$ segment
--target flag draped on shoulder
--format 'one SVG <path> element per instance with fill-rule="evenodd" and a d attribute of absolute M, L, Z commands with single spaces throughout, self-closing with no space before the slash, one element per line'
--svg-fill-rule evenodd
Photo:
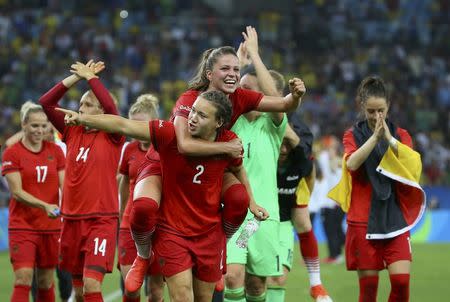
<path fill-rule="evenodd" d="M 374 173 L 378 173 L 390 179 L 394 182 L 397 207 L 400 211 L 401 219 L 405 224 L 397 224 L 398 219 L 389 227 L 389 217 L 387 220 L 379 215 L 375 217 L 369 214 L 367 239 L 382 239 L 395 237 L 410 230 L 420 219 L 424 212 L 426 204 L 426 195 L 419 183 L 422 167 L 420 154 L 401 142 L 398 142 L 398 156 L 393 152 L 392 148 L 388 148 L 382 158 Z M 329 192 L 328 197 L 338 203 L 345 212 L 349 210 L 351 201 L 352 183 L 352 177 L 346 166 L 345 155 L 342 162 L 342 176 L 340 182 Z M 385 215 L 391 215 L 389 208 Z M 371 212 L 375 210 L 371 205 Z"/>

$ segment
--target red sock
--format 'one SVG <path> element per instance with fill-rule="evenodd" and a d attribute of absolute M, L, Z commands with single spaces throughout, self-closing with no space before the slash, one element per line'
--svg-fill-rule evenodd
<path fill-rule="evenodd" d="M 378 275 L 374 275 L 376 276 L 369 276 L 363 277 L 359 279 L 360 292 L 359 297 L 359 302 L 376 302 L 377 296 L 378 282 L 379 278 Z"/>
<path fill-rule="evenodd" d="M 103 302 L 103 300 L 101 292 L 93 292 L 89 293 L 84 293 L 83 298 L 84 296 L 84 302 Z"/>
<path fill-rule="evenodd" d="M 146 197 L 140 197 L 133 201 L 132 209 L 130 213 L 130 229 L 134 240 L 137 246 L 139 256 L 147 257 L 149 256 L 150 250 L 151 237 L 157 223 L 158 217 L 158 213 L 159 205 L 154 199 Z"/>
<path fill-rule="evenodd" d="M 227 238 L 231 238 L 238 229 L 245 219 L 248 210 L 249 202 L 249 196 L 244 185 L 240 184 L 234 184 L 225 191 L 223 195 L 223 200 L 224 206 L 222 215 L 223 223 L 224 230 Z"/>
<path fill-rule="evenodd" d="M 318 245 L 317 240 L 313 231 L 313 230 L 308 231 L 310 232 L 298 233 L 300 248 L 301 254 L 304 259 L 309 258 L 318 258 Z"/>
<path fill-rule="evenodd" d="M 409 300 L 409 290 L 410 274 L 391 274 L 390 277 L 391 286 L 391 290 L 388 302 L 408 302 Z"/>
<path fill-rule="evenodd" d="M 11 298 L 11 302 L 28 302 L 29 300 L 29 295 L 31 288 L 31 286 L 21 285 L 15 285 L 13 291 Z"/>
<path fill-rule="evenodd" d="M 36 302 L 54 302 L 55 300 L 55 294 L 54 285 L 53 285 L 48 289 L 46 289 L 38 288 Z"/>
<path fill-rule="evenodd" d="M 126 302 L 140 302 L 140 296 L 134 297 L 129 297 L 125 295 L 123 295 L 123 300 L 121 301 Z"/>

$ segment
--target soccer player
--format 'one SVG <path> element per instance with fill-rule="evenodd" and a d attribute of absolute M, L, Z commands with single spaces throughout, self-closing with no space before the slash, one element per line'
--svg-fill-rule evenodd
<path fill-rule="evenodd" d="M 2 158 L 2 174 L 6 178 L 11 194 L 8 229 L 10 258 L 13 266 L 15 278 L 11 301 L 28 301 L 35 267 L 37 271 L 37 301 L 55 301 L 54 282 L 53 276 L 58 262 L 58 242 L 61 225 L 60 219 L 56 219 L 59 211 L 59 190 L 62 186 L 64 178 L 64 155 L 61 149 L 53 143 L 43 140 L 48 131 L 48 120 L 41 106 L 27 101 L 22 107 L 20 116 L 23 133 L 21 140 L 6 149 Z"/>
<path fill-rule="evenodd" d="M 292 127 L 288 127 L 280 151 L 277 177 L 280 214 L 280 234 L 281 258 L 283 266 L 283 277 L 269 278 L 267 296 L 267 300 L 275 302 L 284 301 L 285 291 L 284 287 L 287 280 L 287 275 L 292 266 L 294 240 L 293 233 L 294 226 L 298 235 L 300 246 L 300 251 L 309 275 L 310 287 L 310 295 L 317 301 L 331 301 L 320 279 L 320 267 L 318 251 L 318 244 L 312 228 L 308 206 L 310 194 L 313 190 L 315 179 L 315 168 L 311 159 L 313 136 L 310 130 L 296 115 L 291 115 L 290 122 Z"/>
<path fill-rule="evenodd" d="M 236 243 L 239 231 L 227 244 L 227 273 L 225 277 L 225 301 L 265 301 L 266 292 L 266 277 L 282 275 L 279 245 L 279 211 L 277 197 L 276 168 L 281 144 L 287 124 L 287 119 L 284 113 L 266 113 L 262 114 L 256 111 L 252 111 L 241 116 L 232 128 L 241 138 L 245 147 L 244 158 L 244 165 L 249 175 L 249 180 L 257 203 L 263 205 L 269 212 L 269 219 L 261 223 L 260 228 L 249 241 L 247 249 L 237 248 Z M 254 65 L 255 70 L 247 73 L 242 77 L 240 83 L 243 88 L 260 91 L 273 95 L 278 95 L 278 91 L 283 89 L 284 80 L 279 73 L 268 71 L 262 62 L 256 61 Z M 249 42 L 246 46 L 247 51 L 251 52 L 255 51 L 254 46 Z M 297 97 L 301 97 L 305 91 L 304 87 Z"/>
<path fill-rule="evenodd" d="M 356 100 L 362 110 L 364 119 L 345 132 L 343 139 L 344 150 L 343 177 L 339 185 L 330 192 L 329 196 L 340 202 L 344 210 L 348 210 L 347 221 L 348 226 L 346 238 L 346 264 L 348 270 L 356 270 L 359 278 L 359 301 L 370 302 L 376 301 L 379 270 L 388 269 L 391 286 L 388 302 L 409 302 L 409 286 L 411 259 L 410 230 L 422 215 L 425 204 L 423 191 L 418 183 L 421 171 L 420 155 L 412 149 L 412 141 L 407 131 L 393 124 L 387 117 L 390 103 L 385 83 L 380 77 L 370 76 L 363 79 L 358 88 Z"/>
<path fill-rule="evenodd" d="M 160 269 L 166 280 L 172 301 L 199 301 L 210 302 L 215 284 L 221 277 L 225 259 L 225 235 L 221 221 L 220 195 L 225 169 L 230 169 L 242 183 L 247 183 L 245 171 L 242 166 L 242 159 L 223 156 L 188 157 L 179 153 L 174 124 L 160 120 L 146 122 L 129 120 L 111 115 L 87 116 L 69 110 L 59 109 L 66 114 L 66 124 L 80 124 L 110 132 L 116 132 L 142 140 L 150 140 L 161 159 L 163 191 L 159 221 L 153 241 L 156 261 L 154 263 Z M 188 117 L 189 132 L 193 137 L 210 141 L 229 141 L 236 138 L 235 134 L 223 128 L 231 119 L 231 103 L 224 93 L 217 91 L 209 91 L 201 94 L 194 103 Z"/>
<path fill-rule="evenodd" d="M 174 108 L 172 117 L 175 128 L 179 152 L 185 155 L 195 156 L 216 155 L 229 155 L 240 158 L 242 147 L 240 141 L 236 140 L 231 143 L 206 142 L 192 137 L 188 130 L 187 118 L 194 102 L 203 91 L 221 91 L 228 95 L 233 107 L 231 122 L 225 127 L 230 128 L 241 114 L 253 110 L 277 112 L 284 112 L 296 109 L 300 102 L 300 96 L 305 84 L 299 79 L 295 78 L 290 80 L 289 85 L 291 93 L 284 97 L 265 96 L 260 93 L 238 88 L 240 77 L 240 68 L 238 56 L 234 48 L 226 46 L 205 51 L 198 67 L 198 71 L 189 84 L 189 90 L 181 95 Z M 130 287 L 134 289 L 141 284 L 149 262 L 150 243 L 154 225 L 151 221 L 156 221 L 159 204 L 161 172 L 157 165 L 151 164 L 142 170 L 142 176 L 136 186 L 131 219 L 131 230 L 136 243 L 138 255 L 127 277 Z M 232 236 L 245 218 L 248 207 L 255 216 L 263 209 L 253 202 L 252 193 L 230 173 L 226 173 L 222 190 L 222 197 L 224 205 L 222 213 L 224 230 L 228 239 Z M 256 31 L 251 27 L 247 27 L 247 34 L 243 34 L 247 44 L 252 43 L 252 51 L 248 54 L 254 62 L 262 62 L 258 52 Z"/>
<path fill-rule="evenodd" d="M 121 175 L 119 187 L 119 193 L 121 197 L 121 205 L 120 214 L 121 220 L 119 232 L 118 248 L 120 269 L 122 277 L 125 280 L 127 274 L 137 254 L 135 244 L 131 236 L 129 218 L 130 213 L 132 206 L 133 194 L 139 169 L 145 159 L 146 152 L 151 157 L 156 156 L 159 160 L 159 155 L 153 150 L 149 141 L 142 141 L 136 140 L 126 145 L 123 155 L 119 170 Z M 148 94 L 143 94 L 137 98 L 136 102 L 129 108 L 129 116 L 130 120 L 147 121 L 157 119 L 158 115 L 158 100 L 154 95 Z M 162 300 L 163 296 L 163 284 L 162 276 L 151 276 L 150 281 L 149 301 L 158 302 Z M 123 301 L 140 301 L 139 291 L 132 293 L 125 290 L 123 298 Z"/>
<path fill-rule="evenodd" d="M 77 301 L 102 301 L 101 284 L 105 273 L 112 272 L 117 236 L 118 214 L 118 193 L 116 177 L 121 148 L 125 138 L 120 135 L 110 134 L 83 126 L 73 127 L 66 127 L 64 123 L 64 114 L 55 110 L 58 102 L 68 90 L 72 86 L 81 79 L 86 79 L 92 90 L 85 93 L 80 100 L 79 114 L 85 114 L 118 113 L 112 97 L 95 74 L 104 69 L 104 64 L 100 62 L 95 63 L 91 60 L 86 65 L 78 62 L 71 66 L 72 75 L 66 78 L 41 97 L 40 101 L 49 119 L 58 131 L 63 134 L 63 140 L 67 146 L 66 170 L 61 211 L 63 219 L 60 247 L 60 268 L 66 270 L 72 274 L 74 287 Z"/>

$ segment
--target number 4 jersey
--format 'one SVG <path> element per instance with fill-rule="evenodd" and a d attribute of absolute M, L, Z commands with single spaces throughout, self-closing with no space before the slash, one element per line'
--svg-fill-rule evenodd
<path fill-rule="evenodd" d="M 29 150 L 20 142 L 6 149 L 2 158 L 2 175 L 15 172 L 19 172 L 21 177 L 22 189 L 35 197 L 49 203 L 59 205 L 59 186 L 58 171 L 64 170 L 65 161 L 62 149 L 54 143 L 44 141 L 41 151 L 37 152 L 33 152 Z M 46 212 L 42 209 L 29 206 L 12 198 L 11 197 L 9 209 L 9 230 L 46 231 L 58 231 L 60 228 L 60 219 L 52 219 L 48 218 Z"/>
<path fill-rule="evenodd" d="M 236 159 L 223 155 L 204 157 L 189 157 L 181 155 L 178 151 L 174 127 L 171 122 L 156 120 L 149 123 L 150 137 L 155 150 L 159 152 L 162 168 L 163 190 L 160 212 L 160 218 L 159 227 L 168 232 L 183 236 L 194 236 L 206 233 L 221 222 L 220 201 L 224 173 L 226 168 L 230 166 L 238 166 L 242 165 L 242 159 Z M 216 138 L 216 142 L 225 142 L 235 139 L 236 135 L 228 130 L 221 130 Z"/>
<path fill-rule="evenodd" d="M 67 153 L 66 170 L 63 191 L 63 196 L 61 212 L 65 219 L 83 219 L 97 217 L 107 217 L 118 216 L 118 191 L 116 177 L 121 150 L 124 141 L 124 137 L 118 137 L 101 131 L 87 130 L 81 126 L 74 126 L 65 128 L 63 139 L 67 146 Z"/>

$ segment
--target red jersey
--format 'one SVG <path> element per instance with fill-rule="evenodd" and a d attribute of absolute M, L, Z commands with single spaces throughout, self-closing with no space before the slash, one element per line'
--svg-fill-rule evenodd
<path fill-rule="evenodd" d="M 178 151 L 174 125 L 170 122 L 159 120 L 149 122 L 150 135 L 152 144 L 160 156 L 162 168 L 162 181 L 163 185 L 159 227 L 168 232 L 183 236 L 194 236 L 204 234 L 221 222 L 220 201 L 224 170 L 230 166 L 239 166 L 243 163 L 241 158 L 237 159 L 222 155 L 205 157 L 189 157 L 181 155 Z M 232 131 L 224 130 L 219 133 L 215 141 L 229 141 L 237 137 Z"/>
<path fill-rule="evenodd" d="M 135 141 L 128 144 L 125 148 L 119 170 L 121 174 L 128 176 L 129 180 L 129 196 L 125 210 L 123 214 L 121 223 L 119 228 L 125 229 L 129 229 L 130 226 L 129 221 L 129 215 L 132 207 L 133 193 L 139 169 L 145 159 L 146 151 L 140 147 L 140 142 Z M 156 153 L 152 147 L 148 151 L 152 150 Z"/>
<path fill-rule="evenodd" d="M 230 94 L 229 98 L 232 104 L 232 116 L 230 122 L 226 127 L 229 129 L 232 127 L 240 115 L 256 109 L 264 95 L 258 92 L 241 88 L 237 88 L 234 93 Z M 178 99 L 172 111 L 171 121 L 173 121 L 176 116 L 181 116 L 187 118 L 195 101 L 201 92 L 196 90 L 188 90 L 181 95 Z"/>
<path fill-rule="evenodd" d="M 39 99 L 39 101 L 50 121 L 63 136 L 62 140 L 67 144 L 66 172 L 65 177 L 61 212 L 65 219 L 81 219 L 105 216 L 118 216 L 118 193 L 116 177 L 121 148 L 126 138 L 118 134 L 109 134 L 99 131 L 86 131 L 83 126 L 66 127 L 64 123 L 64 113 L 55 110 L 58 106 L 58 102 L 68 90 L 62 83 L 58 83 Z M 92 78 L 88 83 L 101 105 L 106 114 L 119 114 L 110 94 L 98 78 Z"/>
<path fill-rule="evenodd" d="M 59 205 L 59 181 L 58 172 L 64 170 L 65 162 L 64 155 L 60 147 L 51 142 L 44 141 L 41 151 L 35 153 L 27 148 L 20 141 L 4 151 L 2 159 L 2 175 L 14 172 L 19 172 L 21 177 L 22 185 L 23 190 L 37 198 L 51 204 Z M 9 209 L 9 230 L 17 230 L 44 231 L 48 232 L 55 231 L 59 231 L 61 224 L 60 219 L 50 219 L 42 209 L 29 206 L 12 198 L 11 197 Z"/>
<path fill-rule="evenodd" d="M 67 219 L 81 219 L 104 216 L 118 216 L 118 192 L 116 176 L 122 146 L 124 138 L 123 137 L 118 141 L 107 133 L 101 131 L 87 130 L 82 126 L 75 126 L 71 127 L 66 127 L 63 136 L 63 140 L 67 146 L 67 162 L 65 178 L 61 214 Z"/>
<path fill-rule="evenodd" d="M 367 224 L 370 211 L 372 188 L 363 164 L 357 170 L 353 171 L 349 171 L 352 178 L 352 183 L 351 202 L 347 217 L 348 224 Z M 353 127 L 344 133 L 343 142 L 346 159 L 359 148 L 355 141 L 353 134 Z M 412 148 L 412 140 L 409 134 L 405 129 L 397 128 L 397 136 L 402 143 Z"/>

